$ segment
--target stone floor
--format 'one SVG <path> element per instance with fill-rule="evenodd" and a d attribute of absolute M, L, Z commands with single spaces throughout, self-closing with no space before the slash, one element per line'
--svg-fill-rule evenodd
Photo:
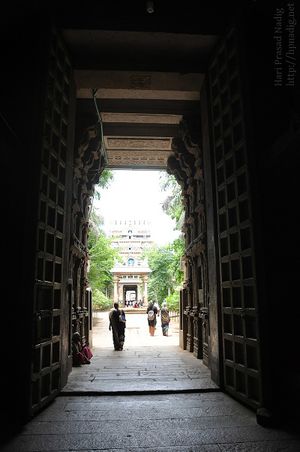
<path fill-rule="evenodd" d="M 211 381 L 206 367 L 189 353 L 178 348 L 178 329 L 174 321 L 170 337 L 163 337 L 158 327 L 154 338 L 150 337 L 142 320 L 128 315 L 126 341 L 126 348 L 121 352 L 113 351 L 106 315 L 97 320 L 94 330 L 93 353 L 92 363 L 73 370 L 61 396 L 56 398 L 53 403 L 28 423 L 20 434 L 2 448 L 2 452 L 89 451 L 163 451 L 167 452 L 184 451 L 194 452 L 198 451 L 271 452 L 275 451 L 300 452 L 300 437 L 284 429 L 272 429 L 259 426 L 256 422 L 255 413 L 220 391 L 218 387 Z"/>
<path fill-rule="evenodd" d="M 128 393 L 135 394 L 143 392 L 149 392 L 160 393 L 168 391 L 218 390 L 217 386 L 211 380 L 209 370 L 200 360 L 196 360 L 189 352 L 181 350 L 178 346 L 149 347 L 136 347 L 135 350 L 126 349 L 122 351 L 98 350 L 90 365 L 85 365 L 73 370 L 68 383 L 63 390 L 63 395 L 75 392 L 82 395 L 100 393 Z"/>
<path fill-rule="evenodd" d="M 143 392 L 151 392 L 160 393 L 168 391 L 217 390 L 217 386 L 211 381 L 209 369 L 191 354 L 179 348 L 178 319 L 173 319 L 168 337 L 163 336 L 158 325 L 154 337 L 149 335 L 145 314 L 127 314 L 127 321 L 124 351 L 114 351 L 112 344 L 112 334 L 108 329 L 108 315 L 103 313 L 95 320 L 93 344 L 94 356 L 89 365 L 74 368 L 62 393 L 64 395 L 76 392 L 77 394 L 114 393 L 127 393 L 135 394 Z"/>
<path fill-rule="evenodd" d="M 285 431 L 268 429 L 257 425 L 254 413 L 221 392 L 208 393 L 114 396 L 101 396 L 59 397 L 45 410 L 25 426 L 21 434 L 3 448 L 1 452 L 66 451 L 169 451 L 185 451 L 194 452 L 198 451 L 273 452 L 277 451 L 300 452 L 300 439 Z"/>
<path fill-rule="evenodd" d="M 171 318 L 169 333 L 169 337 L 164 337 L 161 331 L 159 317 L 158 320 L 154 338 L 150 336 L 148 330 L 147 315 L 138 313 L 138 310 L 134 310 L 135 313 L 128 313 L 126 316 L 125 345 L 126 349 L 134 350 L 136 346 L 149 346 L 174 345 L 178 346 L 179 342 L 179 320 L 177 316 Z M 97 312 L 94 318 L 93 333 L 93 347 L 104 349 L 103 348 L 113 349 L 112 334 L 109 330 L 108 316 L 108 312 Z"/>

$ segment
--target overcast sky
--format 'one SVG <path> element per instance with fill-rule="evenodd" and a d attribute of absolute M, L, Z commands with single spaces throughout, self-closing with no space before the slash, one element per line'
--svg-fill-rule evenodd
<path fill-rule="evenodd" d="M 159 179 L 160 171 L 115 170 L 113 172 L 114 178 L 108 189 L 101 191 L 101 197 L 99 201 L 94 200 L 95 206 L 104 219 L 104 229 L 106 233 L 109 231 L 111 221 L 117 219 L 121 220 L 140 219 L 150 220 L 152 224 L 152 239 L 159 245 L 164 245 L 171 242 L 178 237 L 179 232 L 174 230 L 175 226 L 175 222 L 162 211 L 162 203 L 167 198 L 167 193 L 161 191 Z"/>

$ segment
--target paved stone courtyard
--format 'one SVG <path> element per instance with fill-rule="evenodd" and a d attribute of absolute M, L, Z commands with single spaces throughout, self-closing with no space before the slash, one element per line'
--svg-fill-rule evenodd
<path fill-rule="evenodd" d="M 190 353 L 179 348 L 178 319 L 172 319 L 171 326 L 168 337 L 163 336 L 158 323 L 154 338 L 149 335 L 146 314 L 128 314 L 125 338 L 124 351 L 113 351 L 112 334 L 108 328 L 108 313 L 101 313 L 99 317 L 95 322 L 93 345 L 94 355 L 90 365 L 86 365 L 73 369 L 68 383 L 63 390 L 63 395 L 75 392 L 85 394 L 98 392 L 103 393 L 124 393 L 155 392 L 186 390 L 218 390 L 217 386 L 211 381 L 209 369 L 205 366 Z"/>
<path fill-rule="evenodd" d="M 178 324 L 174 322 L 169 337 L 163 337 L 158 327 L 155 337 L 148 336 L 147 326 L 139 315 L 128 316 L 125 349 L 119 352 L 113 351 L 111 334 L 108 330 L 107 315 L 102 315 L 95 321 L 92 363 L 73 370 L 61 396 L 56 398 L 53 403 L 28 423 L 20 434 L 2 448 L 2 452 L 91 451 L 107 451 L 111 452 L 132 451 L 195 452 L 199 451 L 214 452 L 280 452 L 300 452 L 300 437 L 285 430 L 265 428 L 257 425 L 255 413 L 225 394 L 210 380 L 207 368 L 189 353 L 178 348 Z"/>

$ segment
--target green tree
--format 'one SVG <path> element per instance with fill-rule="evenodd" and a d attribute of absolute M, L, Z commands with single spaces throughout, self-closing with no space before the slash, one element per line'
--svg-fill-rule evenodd
<path fill-rule="evenodd" d="M 102 228 L 104 223 L 104 220 L 102 216 L 99 212 L 98 213 L 94 207 L 93 207 L 90 214 L 89 223 L 89 238 L 90 240 L 90 235 L 93 234 L 97 237 L 101 232 L 103 232 Z"/>
<path fill-rule="evenodd" d="M 169 311 L 178 312 L 179 312 L 179 306 L 180 296 L 179 289 L 176 289 L 172 294 L 166 297 L 166 300 Z"/>
<path fill-rule="evenodd" d="M 148 263 L 151 270 L 148 289 L 149 299 L 156 300 L 161 303 L 165 297 L 169 294 L 173 286 L 173 276 L 171 272 L 171 268 L 173 256 L 172 255 L 167 247 L 161 247 L 157 248 L 155 247 L 147 252 Z"/>
<path fill-rule="evenodd" d="M 96 190 L 100 195 L 101 197 L 101 190 L 104 189 L 108 188 L 113 179 L 113 173 L 112 171 L 108 169 L 104 169 L 102 173 L 101 174 L 99 181 L 95 188 Z"/>
<path fill-rule="evenodd" d="M 184 253 L 185 247 L 183 238 L 182 236 L 174 240 L 170 246 L 173 252 L 173 258 L 171 271 L 174 276 L 175 281 L 178 285 L 182 284 L 183 280 L 183 274 L 181 262 L 182 262 L 182 257 Z"/>
<path fill-rule="evenodd" d="M 103 292 L 100 292 L 102 291 L 98 289 L 94 289 L 92 298 L 93 304 L 94 309 L 105 311 L 111 308 L 112 302 L 109 298 L 105 296 Z"/>
<path fill-rule="evenodd" d="M 91 211 L 89 222 L 88 249 L 90 262 L 88 274 L 89 283 L 92 289 L 93 297 L 92 296 L 94 308 L 103 309 L 108 309 L 111 305 L 111 300 L 102 293 L 108 290 L 112 283 L 112 276 L 111 272 L 115 261 L 119 256 L 116 250 L 112 248 L 110 239 L 108 239 L 102 229 L 103 224 L 104 222 L 102 217 L 93 204 Z M 101 192 L 105 189 L 107 189 L 113 179 L 113 173 L 109 170 L 104 170 L 101 175 L 99 182 L 95 187 L 94 199 L 101 199 Z"/>
<path fill-rule="evenodd" d="M 97 236 L 101 232 L 104 222 L 103 216 L 99 212 L 95 207 L 94 199 L 100 200 L 103 190 L 107 189 L 113 180 L 113 174 L 111 170 L 105 169 L 102 173 L 98 184 L 94 188 L 94 197 L 90 215 L 89 222 L 89 229 L 93 231 Z"/>
<path fill-rule="evenodd" d="M 118 253 L 111 245 L 111 240 L 105 236 L 103 232 L 100 232 L 98 236 L 92 229 L 89 235 L 88 246 L 90 262 L 88 276 L 89 282 L 93 291 L 96 289 L 103 291 L 111 285 L 112 281 L 112 276 L 111 271 L 114 265 L 115 260 L 118 259 Z"/>
<path fill-rule="evenodd" d="M 177 182 L 174 176 L 169 174 L 163 171 L 160 176 L 160 184 L 162 191 L 169 192 L 162 206 L 163 209 L 172 219 L 176 221 L 176 229 L 181 229 L 181 225 L 183 217 L 184 211 L 182 200 L 182 191 L 180 186 Z"/>
<path fill-rule="evenodd" d="M 149 299 L 156 300 L 161 304 L 164 299 L 175 292 L 177 285 L 182 283 L 183 275 L 181 268 L 182 245 L 181 239 L 176 239 L 172 244 L 162 247 L 154 247 L 146 251 L 145 256 L 147 257 L 149 266 L 151 270 L 148 289 Z"/>
<path fill-rule="evenodd" d="M 155 247 L 145 253 L 151 270 L 148 289 L 149 299 L 157 300 L 161 304 L 164 299 L 166 299 L 170 310 L 179 312 L 179 293 L 180 287 L 183 281 L 183 273 L 181 269 L 181 262 L 184 251 L 184 238 L 181 236 L 167 246 L 161 247 Z M 163 209 L 171 218 L 175 220 L 177 230 L 181 229 L 182 222 L 184 211 L 182 200 L 181 188 L 174 177 L 165 173 L 161 173 L 160 180 L 161 189 L 169 194 L 163 204 Z"/>

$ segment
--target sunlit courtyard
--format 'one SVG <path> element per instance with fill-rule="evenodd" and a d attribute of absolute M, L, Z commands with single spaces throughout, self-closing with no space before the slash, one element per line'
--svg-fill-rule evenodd
<path fill-rule="evenodd" d="M 163 336 L 160 321 L 160 317 L 158 317 L 155 334 L 153 337 L 150 336 L 148 328 L 147 315 L 144 313 L 127 313 L 126 318 L 126 323 L 125 338 L 124 351 L 129 349 L 132 350 L 136 347 L 147 346 L 163 347 L 168 346 L 174 346 L 179 345 L 179 317 L 171 315 L 171 319 L 168 336 Z M 93 319 L 93 340 L 92 344 L 94 353 L 97 354 L 97 349 L 102 348 L 109 348 L 113 349 L 112 334 L 109 330 L 108 312 L 95 312 Z"/>

